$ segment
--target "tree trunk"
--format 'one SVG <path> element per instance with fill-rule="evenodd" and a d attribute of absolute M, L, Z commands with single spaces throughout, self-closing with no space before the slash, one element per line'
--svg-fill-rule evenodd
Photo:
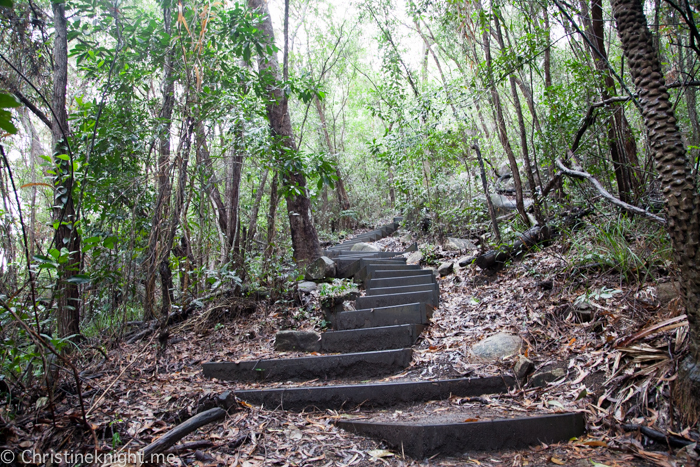
<path fill-rule="evenodd" d="M 501 237 L 496 214 L 489 192 L 487 179 L 483 159 L 478 145 L 474 144 L 472 147 L 475 151 L 480 170 L 480 175 L 489 213 L 492 223 L 492 227 L 497 245 L 501 243 Z"/>
<path fill-rule="evenodd" d="M 264 255 L 265 264 L 267 263 L 273 254 L 276 230 L 276 212 L 279 201 L 278 186 L 278 175 L 275 171 L 270 189 L 270 202 L 267 220 L 267 243 Z"/>
<path fill-rule="evenodd" d="M 250 250 L 254 241 L 257 230 L 257 222 L 259 210 L 269 172 L 269 168 L 264 171 L 257 190 L 255 200 L 252 207 L 250 217 L 245 248 L 246 250 Z"/>
<path fill-rule="evenodd" d="M 54 236 L 54 247 L 60 251 L 65 247 L 69 252 L 69 260 L 60 266 L 57 292 L 58 298 L 58 333 L 61 338 L 79 334 L 80 310 L 80 296 L 77 284 L 68 281 L 79 272 L 81 259 L 80 252 L 80 237 L 75 225 L 77 221 L 73 198 L 73 174 L 70 162 L 55 157 L 59 180 L 55 190 L 53 217 L 58 224 Z M 66 106 L 67 72 L 68 67 L 67 48 L 67 23 L 65 13 L 65 4 L 62 0 L 52 3 L 54 18 L 55 37 L 54 42 L 54 68 L 52 106 L 54 113 L 52 124 L 52 144 L 55 156 L 69 153 L 66 139 L 68 133 L 68 120 Z"/>
<path fill-rule="evenodd" d="M 317 233 L 311 219 L 310 210 L 310 202 L 306 188 L 306 180 L 304 174 L 293 170 L 283 173 L 283 182 L 286 187 L 292 188 L 293 192 L 288 194 L 286 199 L 295 261 L 302 263 L 308 262 L 321 255 Z M 283 147 L 292 152 L 298 151 L 293 136 L 287 98 L 282 87 L 275 85 L 269 85 L 268 90 L 271 102 L 267 105 L 267 114 L 275 144 Z M 264 17 L 261 27 L 270 44 L 274 44 L 274 33 L 266 0 L 248 0 L 248 4 L 251 9 L 257 9 Z M 259 70 L 261 74 L 268 73 L 273 77 L 275 81 L 279 83 L 279 69 L 276 56 L 274 52 L 270 57 L 258 56 Z"/>
<path fill-rule="evenodd" d="M 243 136 L 243 131 L 242 124 L 237 124 L 234 136 L 235 142 L 231 150 L 232 154 L 228 158 L 226 184 L 226 225 L 227 257 L 237 265 L 240 261 L 240 252 L 236 245 L 240 245 L 240 240 L 238 235 L 239 225 L 239 211 L 240 183 L 244 158 L 241 148 L 241 144 Z"/>
<path fill-rule="evenodd" d="M 544 220 L 541 214 L 537 198 L 536 185 L 533 168 L 530 159 L 527 138 L 527 132 L 524 121 L 520 100 L 517 89 L 516 78 L 512 72 L 509 76 L 510 87 L 519 127 L 520 138 L 522 155 L 530 189 L 534 202 L 533 207 L 536 220 L 539 225 L 544 225 Z M 494 20 L 496 35 L 501 49 L 505 51 L 505 45 L 498 15 L 494 15 Z"/>
<path fill-rule="evenodd" d="M 626 203 L 634 204 L 636 199 L 641 198 L 641 188 L 642 174 L 638 171 L 639 167 L 636 143 L 629 122 L 624 114 L 622 106 L 615 106 L 608 123 L 608 142 L 620 199 Z M 615 91 L 615 82 L 606 62 L 607 56 L 604 40 L 604 26 L 602 6 L 602 0 L 591 0 L 591 6 L 590 13 L 585 0 L 581 0 L 582 15 L 589 40 L 596 48 L 589 51 L 594 60 L 596 68 L 604 77 L 600 92 L 602 100 L 608 99 Z"/>
<path fill-rule="evenodd" d="M 613 0 L 613 11 L 624 53 L 638 93 L 652 152 L 659 175 L 665 200 L 665 212 L 675 257 L 680 269 L 681 291 L 689 321 L 690 354 L 681 364 L 679 382 L 676 387 L 676 394 L 679 400 L 681 411 L 690 419 L 697 421 L 700 410 L 700 270 L 697 265 L 700 261 L 698 249 L 700 242 L 700 197 L 697 192 L 695 182 L 666 87 L 658 58 L 640 0 Z"/>
<path fill-rule="evenodd" d="M 341 172 L 339 166 L 339 162 L 335 153 L 336 149 L 332 143 L 328 130 L 324 107 L 318 97 L 315 97 L 315 106 L 317 110 L 328 152 L 336 163 L 336 172 L 337 180 L 335 184 L 337 201 L 341 212 L 340 217 L 340 228 L 346 228 L 350 225 L 342 215 L 342 211 L 347 211 L 351 206 L 345 187 Z"/>
<path fill-rule="evenodd" d="M 486 85 L 489 87 L 493 106 L 494 115 L 499 135 L 499 139 L 509 161 L 516 192 L 516 204 L 517 210 L 526 226 L 530 227 L 530 221 L 525 211 L 522 190 L 522 185 L 516 159 L 508 138 L 507 130 L 501 103 L 500 98 L 494 76 L 490 46 L 490 38 L 489 23 L 482 33 L 483 46 L 485 55 L 487 70 L 487 81 Z M 481 7 L 480 2 L 477 2 L 478 7 Z"/>
<path fill-rule="evenodd" d="M 151 231 L 145 259 L 146 266 L 145 281 L 144 319 L 149 320 L 155 318 L 154 305 L 155 286 L 157 269 L 159 269 L 160 252 L 157 246 L 161 236 L 161 224 L 167 213 L 170 202 L 171 190 L 169 175 L 170 153 L 170 133 L 172 116 L 174 104 L 174 83 L 172 75 L 173 57 L 173 49 L 166 51 L 164 60 L 162 89 L 163 101 L 160 117 L 163 126 L 159 133 L 159 154 L 157 171 L 157 196 L 151 223 Z M 168 35 L 171 31 L 171 8 L 166 6 L 163 10 L 165 31 Z M 164 302 L 167 297 L 163 297 Z"/>

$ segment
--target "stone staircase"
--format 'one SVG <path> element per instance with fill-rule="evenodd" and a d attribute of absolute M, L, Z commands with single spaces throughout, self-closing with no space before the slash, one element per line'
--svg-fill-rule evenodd
<path fill-rule="evenodd" d="M 345 383 L 324 386 L 312 385 L 235 391 L 235 395 L 246 402 L 271 409 L 296 410 L 332 410 L 374 409 L 461 397 L 469 397 L 506 392 L 517 383 L 510 377 L 471 378 L 390 382 L 364 382 L 368 380 L 398 374 L 408 368 L 412 359 L 412 348 L 440 302 L 440 289 L 432 271 L 408 264 L 400 252 L 352 252 L 352 246 L 360 242 L 376 241 L 396 231 L 401 218 L 395 218 L 394 222 L 327 249 L 323 254 L 336 261 L 338 277 L 351 277 L 364 285 L 365 295 L 356 299 L 354 311 L 331 310 L 327 317 L 333 330 L 321 334 L 320 351 L 329 355 L 236 362 L 212 362 L 203 364 L 204 376 L 221 380 L 245 382 L 334 380 Z M 564 441 L 584 433 L 583 414 L 568 413 L 512 418 L 506 417 L 466 422 L 464 414 L 416 417 L 408 421 L 395 421 L 379 412 L 371 416 L 338 419 L 336 425 L 346 430 L 382 440 L 406 455 L 419 459 L 436 455 L 451 455 L 476 450 L 518 449 L 535 444 Z M 224 406 L 233 403 L 231 397 L 220 397 Z"/>

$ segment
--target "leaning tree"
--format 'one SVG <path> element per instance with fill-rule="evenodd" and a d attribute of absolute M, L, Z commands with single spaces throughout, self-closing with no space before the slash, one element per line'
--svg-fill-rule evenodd
<path fill-rule="evenodd" d="M 698 263 L 700 256 L 698 248 L 700 240 L 700 200 L 690 162 L 685 150 L 661 69 L 660 62 L 653 45 L 652 36 L 648 28 L 641 0 L 612 0 L 613 11 L 625 56 L 637 90 L 651 149 L 659 176 L 665 201 L 665 213 L 676 260 L 680 269 L 681 290 L 690 325 L 690 354 L 681 364 L 679 380 L 676 393 L 681 409 L 688 418 L 696 420 L 700 411 L 700 271 Z"/>

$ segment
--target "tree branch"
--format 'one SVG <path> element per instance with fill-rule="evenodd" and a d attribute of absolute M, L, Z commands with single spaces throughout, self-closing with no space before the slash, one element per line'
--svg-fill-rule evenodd
<path fill-rule="evenodd" d="M 646 218 L 654 221 L 662 225 L 666 225 L 666 219 L 646 211 L 638 207 L 631 205 L 620 200 L 609 193 L 598 180 L 588 173 L 581 170 L 575 170 L 566 166 L 561 158 L 557 158 L 556 164 L 563 174 L 573 178 L 585 179 L 588 180 L 605 199 L 612 204 L 617 206 L 629 212 L 640 215 Z M 573 153 L 569 151 L 570 156 L 573 158 Z"/>

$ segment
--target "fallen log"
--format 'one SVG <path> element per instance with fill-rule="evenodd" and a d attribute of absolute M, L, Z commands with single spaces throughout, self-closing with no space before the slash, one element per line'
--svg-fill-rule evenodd
<path fill-rule="evenodd" d="M 490 250 L 476 258 L 474 263 L 483 270 L 497 270 L 503 267 L 504 263 L 512 258 L 519 258 L 536 245 L 540 245 L 547 246 L 558 236 L 560 227 L 568 227 L 579 222 L 581 218 L 593 211 L 586 209 L 567 214 L 561 218 L 559 228 L 552 226 L 554 225 L 535 226 L 520 235 L 520 238 L 512 245 L 505 245 L 496 250 Z"/>
<path fill-rule="evenodd" d="M 518 240 L 511 246 L 504 246 L 497 250 L 491 250 L 484 254 L 477 257 L 474 263 L 482 269 L 489 269 L 500 268 L 509 259 L 515 257 L 519 257 L 537 244 L 547 244 L 551 239 L 550 227 L 546 226 L 534 226 L 522 234 Z"/>
<path fill-rule="evenodd" d="M 139 459 L 148 462 L 157 454 L 163 453 L 184 437 L 205 425 L 223 419 L 226 415 L 226 411 L 220 408 L 213 408 L 204 412 L 197 414 L 168 432 L 163 436 L 149 445 L 139 452 Z"/>

